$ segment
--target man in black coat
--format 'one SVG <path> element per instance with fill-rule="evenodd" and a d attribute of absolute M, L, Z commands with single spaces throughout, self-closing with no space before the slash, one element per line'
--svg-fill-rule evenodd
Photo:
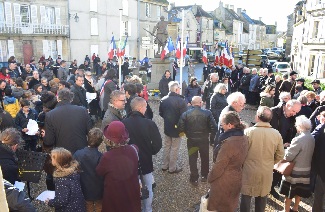
<path fill-rule="evenodd" d="M 36 70 L 37 71 L 33 71 L 33 77 L 28 84 L 28 88 L 30 89 L 34 89 L 34 86 L 38 84 L 42 84 L 41 83 L 38 71 Z"/>
<path fill-rule="evenodd" d="M 129 59 L 127 58 L 125 58 L 125 60 L 121 67 L 121 71 L 123 76 L 123 81 L 125 80 L 125 76 L 129 75 L 130 74 L 129 63 Z"/>
<path fill-rule="evenodd" d="M 160 150 L 162 146 L 162 141 L 160 133 L 157 126 L 153 121 L 148 119 L 144 116 L 147 106 L 146 100 L 140 97 L 135 97 L 131 102 L 131 106 L 132 112 L 129 113 L 127 118 L 122 121 L 129 133 L 129 137 L 130 139 L 129 144 L 135 144 L 139 149 L 139 164 L 140 164 L 144 182 L 147 187 L 149 191 L 149 198 L 144 200 L 143 209 L 145 211 L 152 211 L 152 203 L 153 197 L 152 184 L 154 183 L 153 178 L 153 163 L 152 156 L 157 154 Z"/>
<path fill-rule="evenodd" d="M 209 82 L 204 89 L 204 93 L 202 99 L 203 101 L 206 105 L 206 109 L 210 109 L 210 100 L 214 92 L 214 88 L 215 88 L 219 81 L 219 77 L 217 73 L 211 73 L 210 77 L 210 81 Z"/>
<path fill-rule="evenodd" d="M 82 86 L 84 83 L 84 77 L 78 74 L 76 76 L 76 81 L 74 85 L 73 84 L 71 88 L 71 92 L 73 92 L 74 96 L 73 100 L 71 103 L 74 105 L 82 106 L 88 109 L 88 103 L 86 97 L 86 91 Z"/>
<path fill-rule="evenodd" d="M 171 82 L 172 81 L 171 76 L 171 74 L 169 70 L 166 70 L 163 76 L 162 75 L 162 79 L 159 81 L 159 85 L 160 97 L 162 98 L 168 94 L 169 90 L 168 86 L 169 82 Z"/>
<path fill-rule="evenodd" d="M 240 80 L 239 88 L 243 94 L 244 94 L 246 99 L 248 99 L 249 89 L 250 84 L 251 76 L 249 68 L 245 67 L 243 69 L 243 75 L 241 79 Z"/>
<path fill-rule="evenodd" d="M 279 89 L 280 92 L 288 92 L 292 95 L 290 96 L 293 97 L 295 93 L 296 80 L 297 76 L 298 73 L 294 71 L 291 71 L 290 74 L 290 79 L 286 80 L 283 81 Z"/>
<path fill-rule="evenodd" d="M 178 124 L 179 131 L 184 132 L 187 138 L 187 145 L 189 157 L 190 172 L 190 183 L 195 186 L 199 185 L 198 184 L 198 180 L 199 176 L 198 172 L 197 165 L 198 152 L 200 152 L 201 164 L 201 182 L 206 182 L 209 171 L 209 133 L 214 133 L 217 127 L 215 120 L 212 114 L 209 110 L 201 109 L 202 104 L 202 100 L 200 96 L 194 96 L 191 103 L 193 107 L 187 111 L 182 114 Z"/>
<path fill-rule="evenodd" d="M 46 113 L 46 117 L 45 126 L 46 132 L 44 140 L 44 145 L 58 147 L 62 147 L 68 150 L 74 155 L 74 152 L 83 148 L 87 146 L 87 135 L 91 127 L 91 121 L 86 108 L 70 104 L 72 103 L 73 97 L 73 93 L 66 88 L 64 88 L 58 92 L 58 102 L 55 109 L 51 110 L 50 112 Z"/>
<path fill-rule="evenodd" d="M 180 137 L 179 133 L 180 133 L 179 129 L 177 128 L 177 124 L 182 113 L 187 110 L 187 105 L 184 99 L 180 94 L 180 86 L 178 82 L 174 81 L 169 83 L 169 94 L 161 99 L 159 109 L 159 114 L 164 120 L 164 131 L 165 137 L 164 144 L 163 161 L 162 170 L 165 171 L 169 168 L 169 173 L 179 173 L 183 169 L 177 167 L 177 162 L 180 145 Z"/>

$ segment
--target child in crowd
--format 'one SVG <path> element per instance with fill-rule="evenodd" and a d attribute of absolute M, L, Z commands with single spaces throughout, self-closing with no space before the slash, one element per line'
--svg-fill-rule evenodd
<path fill-rule="evenodd" d="M 5 91 L 5 96 L 3 102 L 5 112 L 6 111 L 14 118 L 15 118 L 20 109 L 19 100 L 12 96 L 12 89 L 10 88 L 6 88 Z"/>
<path fill-rule="evenodd" d="M 74 212 L 86 212 L 84 197 L 81 189 L 80 180 L 80 176 L 78 172 L 78 162 L 75 160 L 73 160 L 71 152 L 63 148 L 56 148 L 51 151 L 51 155 L 52 165 L 56 168 L 53 174 L 55 185 L 55 198 L 50 200 L 46 200 L 45 203 L 49 206 L 55 208 L 55 211 Z"/>
<path fill-rule="evenodd" d="M 18 131 L 22 132 L 22 136 L 24 141 L 25 141 L 24 149 L 27 150 L 36 151 L 37 139 L 37 134 L 35 135 L 31 135 L 25 134 L 28 132 L 27 125 L 29 121 L 29 119 L 35 120 L 36 121 L 38 116 L 37 112 L 34 109 L 30 108 L 30 101 L 26 100 L 27 99 L 23 99 L 21 100 L 20 101 L 21 108 L 20 110 L 17 114 L 15 118 L 15 124 Z"/>
<path fill-rule="evenodd" d="M 79 163 L 82 171 L 80 175 L 81 181 L 81 185 L 82 191 L 86 201 L 86 208 L 88 212 L 98 212 L 102 211 L 102 204 L 103 186 L 104 188 L 103 182 L 103 178 L 96 174 L 96 168 L 102 155 L 98 150 L 98 146 L 102 143 L 103 139 L 103 135 L 102 131 L 98 128 L 94 128 L 89 131 L 88 136 L 88 146 L 83 149 L 79 150 L 75 152 L 74 157 Z"/>

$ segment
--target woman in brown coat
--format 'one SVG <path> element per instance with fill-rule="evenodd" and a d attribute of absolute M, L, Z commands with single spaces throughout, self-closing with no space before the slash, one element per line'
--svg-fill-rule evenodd
<path fill-rule="evenodd" d="M 238 205 L 239 197 L 242 184 L 242 167 L 248 151 L 248 138 L 245 136 L 243 131 L 245 127 L 240 121 L 239 116 L 236 112 L 231 111 L 225 114 L 221 119 L 221 125 L 225 132 L 220 135 L 219 139 L 221 147 L 217 155 L 216 161 L 208 177 L 208 181 L 210 184 L 210 191 L 207 209 L 210 211 L 215 211 L 228 212 L 235 211 Z"/>

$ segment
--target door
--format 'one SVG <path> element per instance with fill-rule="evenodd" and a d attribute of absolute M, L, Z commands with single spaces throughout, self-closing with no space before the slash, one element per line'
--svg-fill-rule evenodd
<path fill-rule="evenodd" d="M 23 46 L 23 50 L 24 64 L 29 64 L 31 59 L 33 56 L 33 47 L 31 43 L 32 42 L 24 42 Z"/>

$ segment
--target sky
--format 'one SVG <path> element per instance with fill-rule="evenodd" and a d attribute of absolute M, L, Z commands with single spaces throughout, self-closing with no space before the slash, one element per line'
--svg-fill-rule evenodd
<path fill-rule="evenodd" d="M 246 9 L 246 13 L 253 19 L 257 19 L 258 20 L 261 16 L 263 22 L 268 25 L 274 25 L 277 20 L 278 31 L 286 31 L 287 25 L 287 16 L 292 13 L 296 4 L 300 0 L 222 0 L 224 7 L 225 4 L 234 5 L 235 11 L 236 12 L 238 8 Z M 193 4 L 201 5 L 205 11 L 211 11 L 219 6 L 219 0 L 169 0 L 170 3 L 175 2 L 175 6 L 195 5 Z"/>

